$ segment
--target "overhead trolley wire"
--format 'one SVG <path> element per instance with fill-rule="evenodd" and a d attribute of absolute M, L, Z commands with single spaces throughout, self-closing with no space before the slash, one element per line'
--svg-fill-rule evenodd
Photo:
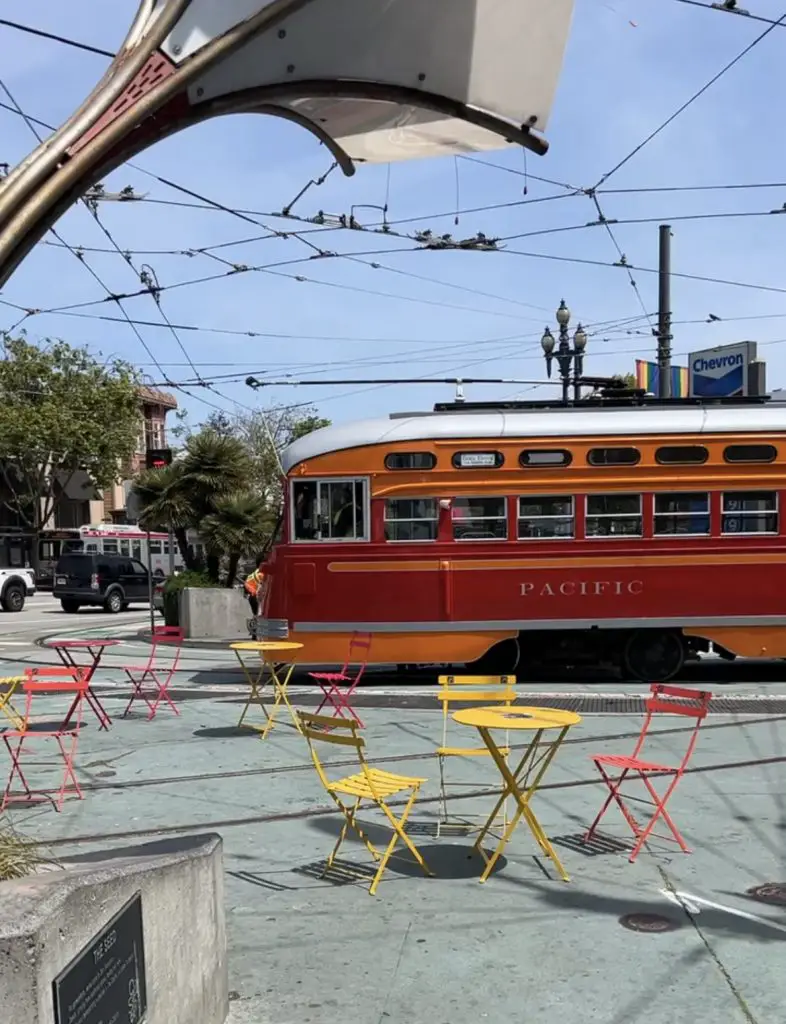
<path fill-rule="evenodd" d="M 641 142 L 600 178 L 594 188 L 599 188 L 624 166 L 708 90 L 720 79 L 766 38 L 772 31 L 786 20 L 786 10 L 777 21 L 771 23 L 751 42 L 746 46 L 730 61 L 726 64 L 709 80 L 657 127 Z"/>

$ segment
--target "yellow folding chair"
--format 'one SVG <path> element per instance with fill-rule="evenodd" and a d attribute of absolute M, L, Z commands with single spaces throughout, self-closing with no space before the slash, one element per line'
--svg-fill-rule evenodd
<path fill-rule="evenodd" d="M 472 703 L 477 704 L 510 707 L 516 699 L 516 677 L 511 675 L 491 676 L 464 676 L 444 675 L 438 677 L 439 687 L 437 699 L 442 704 L 443 718 L 442 741 L 436 752 L 439 761 L 440 781 L 440 804 L 441 814 L 437 833 L 438 837 L 441 829 L 451 823 L 447 806 L 447 787 L 469 787 L 469 783 L 447 783 L 445 776 L 445 762 L 448 757 L 474 758 L 491 756 L 486 746 L 476 747 L 454 746 L 449 744 L 448 726 L 450 721 L 451 705 Z M 507 799 L 502 806 L 502 826 L 507 825 Z M 458 823 L 472 830 L 471 822 L 467 819 L 453 819 Z M 506 745 L 500 749 L 506 759 L 509 752 L 506 734 Z"/>
<path fill-rule="evenodd" d="M 21 730 L 24 726 L 24 719 L 13 705 L 12 700 L 16 690 L 22 685 L 26 678 L 23 674 L 20 676 L 4 677 L 0 679 L 0 714 L 4 715 L 11 723 L 14 729 Z"/>
<path fill-rule="evenodd" d="M 393 851 L 399 840 L 409 849 L 426 876 L 433 876 L 421 854 L 405 831 L 406 822 L 421 787 L 428 780 L 395 774 L 369 767 L 364 756 L 365 740 L 357 734 L 360 724 L 352 719 L 342 719 L 298 712 L 301 730 L 308 742 L 313 762 L 321 782 L 344 816 L 345 820 L 337 841 L 326 862 L 322 877 L 330 870 L 350 828 L 364 844 L 379 865 L 368 891 L 374 895 Z M 316 748 L 321 743 L 354 748 L 359 760 L 360 772 L 333 781 L 329 779 Z M 360 827 L 356 817 L 362 801 L 376 805 L 385 815 L 394 831 L 385 853 L 380 853 Z M 390 797 L 409 792 L 410 796 L 402 813 L 397 818 L 386 802 Z M 341 797 L 349 797 L 352 802 L 344 802 Z"/>

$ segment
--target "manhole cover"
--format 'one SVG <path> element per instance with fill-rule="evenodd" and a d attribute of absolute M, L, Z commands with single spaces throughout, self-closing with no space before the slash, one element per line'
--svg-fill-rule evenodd
<path fill-rule="evenodd" d="M 767 883 L 748 889 L 746 893 L 758 901 L 770 904 L 782 905 L 786 905 L 786 884 L 780 883 Z"/>
<path fill-rule="evenodd" d="M 625 915 L 619 919 L 619 923 L 625 928 L 632 931 L 644 933 L 659 933 L 674 930 L 679 927 L 679 923 L 672 919 L 657 914 L 636 913 Z"/>

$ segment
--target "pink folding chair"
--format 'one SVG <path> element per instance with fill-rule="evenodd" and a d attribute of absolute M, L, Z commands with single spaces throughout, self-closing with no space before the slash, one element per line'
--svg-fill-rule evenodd
<path fill-rule="evenodd" d="M 151 638 L 151 650 L 146 666 L 126 666 L 124 670 L 133 687 L 131 697 L 122 717 L 127 716 L 135 701 L 141 699 L 148 707 L 148 721 L 153 719 L 162 701 L 166 701 L 177 716 L 179 712 L 168 691 L 180 660 L 184 632 L 180 627 L 159 626 L 153 628 Z"/>
<path fill-rule="evenodd" d="M 87 668 L 57 667 L 41 667 L 26 670 L 22 688 L 26 700 L 23 721 L 20 728 L 2 731 L 2 738 L 11 760 L 11 769 L 3 795 L 0 811 L 4 811 L 9 803 L 22 801 L 30 804 L 39 799 L 52 800 L 56 810 L 61 811 L 66 795 L 72 794 L 82 799 L 83 795 L 75 775 L 74 764 L 79 734 L 82 724 L 83 709 L 89 685 Z M 41 740 L 54 740 L 63 765 L 62 781 L 54 799 L 51 790 L 31 786 L 21 764 L 23 754 L 29 753 L 30 746 Z M 33 701 L 36 696 L 50 696 L 65 695 L 72 699 L 68 712 L 62 723 L 50 727 L 38 728 L 31 724 L 33 712 Z M 21 792 L 13 793 L 12 788 L 17 776 L 22 788 Z M 39 761 L 39 768 L 45 763 L 51 767 L 51 761 Z"/>
<path fill-rule="evenodd" d="M 642 846 L 650 835 L 658 819 L 662 818 L 671 832 L 671 836 L 656 836 L 671 841 L 675 841 L 685 853 L 691 852 L 666 809 L 666 804 L 690 762 L 698 737 L 698 731 L 707 714 L 712 696 L 710 692 L 693 690 L 659 684 L 651 684 L 651 695 L 646 702 L 646 718 L 633 752 L 631 756 L 595 754 L 591 757 L 610 792 L 584 838 L 584 843 L 591 840 L 601 819 L 613 801 L 619 808 L 637 841 L 629 857 L 630 862 L 635 860 Z M 680 715 L 694 719 L 694 726 L 690 732 L 686 750 L 680 763 L 675 766 L 643 759 L 640 755 L 654 716 L 662 713 Z M 630 776 L 643 782 L 656 810 L 647 824 L 642 828 L 620 795 L 621 786 Z M 661 798 L 651 781 L 651 776 L 666 776 L 671 780 Z M 621 774 L 614 779 L 606 772 L 605 767 L 621 770 Z"/>
<path fill-rule="evenodd" d="M 332 706 L 334 718 L 346 718 L 343 711 L 347 711 L 362 728 L 364 724 L 351 706 L 352 696 L 367 666 L 372 640 L 372 634 L 355 631 L 351 637 L 347 659 L 340 672 L 309 672 L 309 676 L 316 681 L 323 693 L 323 699 L 316 712 L 318 716 L 327 703 Z M 350 666 L 355 664 L 359 666 L 354 676 L 349 673 Z"/>

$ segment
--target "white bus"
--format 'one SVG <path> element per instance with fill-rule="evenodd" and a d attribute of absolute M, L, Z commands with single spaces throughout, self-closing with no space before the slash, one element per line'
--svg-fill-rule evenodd
<path fill-rule="evenodd" d="M 80 549 L 87 553 L 94 552 L 125 555 L 141 561 L 145 566 L 150 565 L 154 576 L 163 578 L 169 574 L 170 561 L 169 542 L 167 533 L 154 532 L 150 534 L 150 549 L 148 554 L 148 535 L 137 526 L 109 524 L 96 524 L 79 528 L 79 535 L 82 545 Z M 174 566 L 177 570 L 184 568 L 184 563 L 176 540 L 174 546 Z M 68 546 L 74 551 L 73 544 Z"/>

